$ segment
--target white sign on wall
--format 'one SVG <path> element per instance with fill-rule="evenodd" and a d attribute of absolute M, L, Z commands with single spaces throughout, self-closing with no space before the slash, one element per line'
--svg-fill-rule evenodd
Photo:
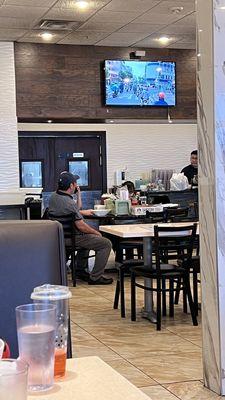
<path fill-rule="evenodd" d="M 84 153 L 73 153 L 73 158 L 83 158 L 84 157 Z"/>

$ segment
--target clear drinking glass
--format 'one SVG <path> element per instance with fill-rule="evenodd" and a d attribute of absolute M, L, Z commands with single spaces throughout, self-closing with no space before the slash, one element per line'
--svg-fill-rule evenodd
<path fill-rule="evenodd" d="M 21 360 L 9 359 L 0 360 L 0 400 L 27 400 L 27 380 L 28 364 Z"/>
<path fill-rule="evenodd" d="M 56 307 L 52 305 L 37 304 L 33 303 L 16 307 L 17 332 L 19 349 L 19 359 L 27 362 L 29 366 L 28 377 L 28 390 L 35 391 L 47 390 L 53 386 L 54 380 L 54 358 L 55 336 L 56 314 Z"/>
<path fill-rule="evenodd" d="M 56 307 L 56 320 L 55 343 L 55 359 L 54 374 L 55 378 L 60 378 L 65 375 L 66 367 L 67 349 L 68 329 L 69 307 L 69 298 L 73 297 L 68 287 L 64 286 L 46 284 L 39 287 L 35 287 L 31 295 L 31 299 L 33 299 L 35 303 L 50 304 L 54 304 Z"/>
<path fill-rule="evenodd" d="M 4 349 L 4 342 L 1 338 L 0 341 L 0 358 L 1 360 Z"/>

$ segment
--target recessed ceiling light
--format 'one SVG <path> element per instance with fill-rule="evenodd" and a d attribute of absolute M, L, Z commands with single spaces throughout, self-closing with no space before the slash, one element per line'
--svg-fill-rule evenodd
<path fill-rule="evenodd" d="M 224 10 L 225 10 L 225 6 L 220 6 L 219 9 Z"/>
<path fill-rule="evenodd" d="M 82 0 L 83 1 L 79 0 L 77 1 L 76 1 L 75 5 L 79 8 L 83 10 L 87 8 L 89 4 L 88 1 Z"/>
<path fill-rule="evenodd" d="M 40 35 L 44 40 L 48 41 L 52 39 L 53 35 L 52 33 L 48 32 L 42 32 L 44 33 L 40 33 Z"/>
<path fill-rule="evenodd" d="M 170 40 L 168 37 L 164 36 L 163 36 L 159 38 L 158 41 L 163 44 L 167 44 Z"/>
<path fill-rule="evenodd" d="M 50 120 L 47 120 L 48 123 L 52 123 L 52 120 L 48 119 Z"/>

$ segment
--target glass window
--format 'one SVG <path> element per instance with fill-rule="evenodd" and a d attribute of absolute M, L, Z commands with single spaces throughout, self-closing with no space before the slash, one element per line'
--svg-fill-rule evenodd
<path fill-rule="evenodd" d="M 74 161 L 69 161 L 69 172 L 70 172 L 75 175 L 79 175 L 80 177 L 80 179 L 78 181 L 78 185 L 81 186 L 89 186 L 89 165 L 88 160 L 78 160 Z"/>
<path fill-rule="evenodd" d="M 37 188 L 41 188 L 43 184 L 42 179 L 42 161 L 21 161 L 21 177 L 22 175 L 21 183 L 21 187 L 25 188 L 27 187 L 31 188 L 32 187 Z"/>

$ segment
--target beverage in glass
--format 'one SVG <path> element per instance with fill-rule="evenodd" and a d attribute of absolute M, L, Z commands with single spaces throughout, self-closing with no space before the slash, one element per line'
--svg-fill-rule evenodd
<path fill-rule="evenodd" d="M 56 312 L 55 305 L 34 304 L 29 304 L 22 306 L 16 308 L 18 342 L 19 346 L 19 358 L 26 361 L 29 365 L 28 380 L 28 389 L 32 391 L 47 390 L 53 386 L 54 378 L 54 353 Z"/>
<path fill-rule="evenodd" d="M 36 302 L 47 305 L 48 304 L 54 304 L 56 307 L 56 320 L 55 343 L 55 359 L 54 374 L 55 378 L 60 378 L 65 375 L 66 367 L 67 350 L 68 328 L 69 306 L 69 299 L 72 295 L 68 287 L 64 286 L 47 284 L 39 287 L 36 287 L 30 297 Z"/>
<path fill-rule="evenodd" d="M 27 400 L 27 377 L 28 365 L 24 361 L 20 360 L 9 359 L 0 360 L 0 400 Z"/>
<path fill-rule="evenodd" d="M 0 341 L 0 360 L 2 357 L 3 353 L 5 344 L 3 340 L 1 338 Z"/>

